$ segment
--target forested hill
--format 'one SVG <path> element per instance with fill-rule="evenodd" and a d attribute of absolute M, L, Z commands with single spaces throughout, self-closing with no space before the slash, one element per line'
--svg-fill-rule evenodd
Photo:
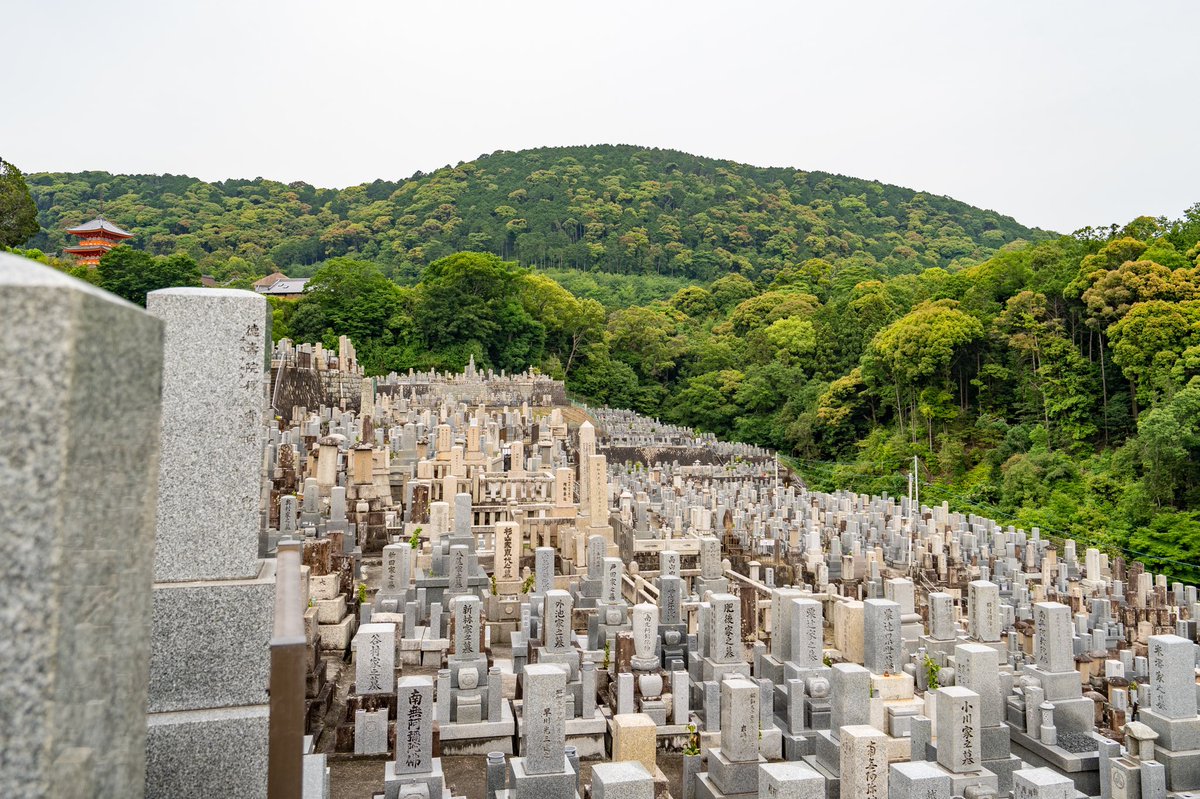
<path fill-rule="evenodd" d="M 43 229 L 28 245 L 52 252 L 66 245 L 64 230 L 99 213 L 137 234 L 132 245 L 158 255 L 186 253 L 219 279 L 246 278 L 279 270 L 302 277 L 329 258 L 345 255 L 375 262 L 398 281 L 415 280 L 427 264 L 461 250 L 491 252 L 526 265 L 625 274 L 661 275 L 706 282 L 732 271 L 769 282 L 781 268 L 813 258 L 864 265 L 880 276 L 916 273 L 930 267 L 979 262 L 1009 242 L 1046 237 L 1005 216 L 944 197 L 867 180 L 787 168 L 760 168 L 667 150 L 605 145 L 502 152 L 400 181 L 381 181 L 340 189 L 320 189 L 303 182 L 285 184 L 261 178 L 210 183 L 186 176 L 114 175 L 105 172 L 45 173 L 27 175 Z"/>

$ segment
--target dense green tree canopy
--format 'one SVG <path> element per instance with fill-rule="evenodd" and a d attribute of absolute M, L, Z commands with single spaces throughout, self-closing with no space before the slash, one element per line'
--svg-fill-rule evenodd
<path fill-rule="evenodd" d="M 0 247 L 14 247 L 25 242 L 35 235 L 40 230 L 37 218 L 37 208 L 23 175 L 16 167 L 0 158 Z"/>
<path fill-rule="evenodd" d="M 673 151 L 620 145 L 554 148 L 496 153 L 400 181 L 380 181 L 338 190 L 260 179 L 210 183 L 186 176 L 113 175 L 101 172 L 35 174 L 28 178 L 45 231 L 29 243 L 49 252 L 65 245 L 65 228 L 97 213 L 102 199 L 106 216 L 138 235 L 133 245 L 155 254 L 187 253 L 218 280 L 267 274 L 278 268 L 294 276 L 307 276 L 324 260 L 342 256 L 376 263 L 390 276 L 414 283 L 427 265 L 460 251 L 488 252 L 527 266 L 627 275 L 668 276 L 705 283 L 730 273 L 778 279 L 822 298 L 832 265 L 856 257 L 884 274 L 916 273 L 928 267 L 982 259 L 1010 242 L 1044 236 L 1005 216 L 942 197 L 867 180 L 784 168 L 760 168 Z"/>
<path fill-rule="evenodd" d="M 29 179 L 46 230 L 33 239 L 47 250 L 62 246 L 62 228 L 87 216 L 102 192 L 109 215 L 138 234 L 136 247 L 103 262 L 99 280 L 135 300 L 163 282 L 169 255 L 189 256 L 211 274 L 243 281 L 278 267 L 314 277 L 299 301 L 273 301 L 277 335 L 328 342 L 350 334 L 368 371 L 462 367 L 472 355 L 483 368 L 541 368 L 587 398 L 782 450 L 813 486 L 903 493 L 913 456 L 919 457 L 923 499 L 1118 550 L 1187 579 L 1200 577 L 1200 429 L 1200 203 L 1175 220 L 1145 217 L 1057 238 L 950 200 L 872 182 L 792 170 L 765 170 L 658 150 L 597 146 L 500 153 L 397 183 L 382 182 L 335 191 L 262 180 L 209 183 L 175 176 L 35 175 Z M 177 260 L 175 279 L 193 283 L 196 275 Z"/>
<path fill-rule="evenodd" d="M 200 285 L 200 273 L 197 265 L 188 255 L 152 256 L 145 252 L 124 246 L 119 246 L 105 254 L 96 270 L 100 287 L 131 302 L 145 306 L 147 293 L 163 288 Z"/>

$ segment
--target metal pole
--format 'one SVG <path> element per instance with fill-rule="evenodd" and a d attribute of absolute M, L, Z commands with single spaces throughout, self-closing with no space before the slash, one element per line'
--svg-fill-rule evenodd
<path fill-rule="evenodd" d="M 268 799 L 294 799 L 302 795 L 302 759 L 303 755 L 306 648 L 300 593 L 301 542 L 292 540 L 278 542 L 276 561 L 276 587 L 273 632 L 270 643 L 271 653 L 268 782 Z"/>

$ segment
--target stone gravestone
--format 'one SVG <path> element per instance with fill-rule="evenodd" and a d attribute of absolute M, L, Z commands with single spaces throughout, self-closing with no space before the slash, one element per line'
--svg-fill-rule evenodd
<path fill-rule="evenodd" d="M 432 681 L 426 677 L 405 677 L 399 681 L 397 689 L 397 709 L 396 774 L 424 773 L 430 771 L 432 766 L 433 690 Z"/>
<path fill-rule="evenodd" d="M 551 547 L 538 547 L 535 551 L 535 580 L 533 594 L 543 596 L 553 588 L 555 555 L 555 549 Z"/>
<path fill-rule="evenodd" d="M 574 797 L 576 791 L 577 775 L 564 750 L 566 740 L 565 719 L 565 704 L 567 672 L 558 665 L 538 663 L 526 666 L 521 677 L 523 681 L 523 716 L 521 728 L 524 739 L 523 748 L 524 756 L 511 758 L 509 762 L 509 783 L 516 796 Z"/>
<path fill-rule="evenodd" d="M 497 539 L 499 543 L 496 554 L 496 561 L 494 565 L 494 574 L 498 583 L 507 585 L 519 580 L 520 540 L 520 524 L 513 522 L 497 522 L 495 526 Z M 503 590 L 500 593 L 507 593 L 512 592 Z"/>
<path fill-rule="evenodd" d="M 383 569 L 381 577 L 381 584 L 380 595 L 386 597 L 397 597 L 404 594 L 408 587 L 410 575 L 410 560 L 413 549 L 408 543 L 396 543 L 383 546 Z"/>
<path fill-rule="evenodd" d="M 0 251 L 0 425 L 0 540 L 5 541 L 0 617 L 6 620 L 0 654 L 0 723 L 4 741 L 0 758 L 0 796 L 113 796 L 141 798 L 145 785 L 146 704 L 151 638 L 149 629 L 161 398 L 162 324 L 137 307 L 52 269 Z"/>
<path fill-rule="evenodd" d="M 635 760 L 606 763 L 597 763 L 592 768 L 592 799 L 654 799 L 654 786 L 653 777 L 640 762 Z"/>
<path fill-rule="evenodd" d="M 147 747 L 147 795 L 178 798 L 262 796 L 266 791 L 268 713 L 267 688 L 274 593 L 274 560 L 258 561 L 260 485 L 264 428 L 267 309 L 265 298 L 252 292 L 220 289 L 178 288 L 150 292 L 146 310 L 164 322 L 163 416 L 157 525 Z"/>
<path fill-rule="evenodd" d="M 1149 637 L 1148 652 L 1150 683 L 1150 700 L 1151 710 L 1167 719 L 1191 719 L 1197 715 L 1197 704 L 1195 679 L 1196 647 L 1191 641 L 1176 635 L 1157 635 Z"/>
<path fill-rule="evenodd" d="M 983 642 L 996 642 L 1000 640 L 1001 626 L 1001 618 L 999 604 L 999 588 L 996 584 L 982 580 L 976 580 L 968 583 L 968 634 L 972 639 Z"/>
<path fill-rule="evenodd" d="M 454 656 L 458 659 L 465 659 L 480 656 L 480 600 L 478 596 L 458 596 L 452 602 L 452 607 L 455 626 L 454 643 Z"/>
<path fill-rule="evenodd" d="M 981 718 L 987 726 L 999 725 L 1003 720 L 1003 703 L 999 680 L 999 653 L 994 648 L 981 644 L 967 644 L 955 646 L 955 665 L 956 673 L 955 684 L 979 694 Z"/>
<path fill-rule="evenodd" d="M 544 626 L 545 634 L 544 646 L 547 652 L 554 654 L 564 654 L 572 651 L 573 634 L 572 625 L 573 600 L 569 592 L 552 588 L 545 596 L 544 605 Z"/>
<path fill-rule="evenodd" d="M 658 638 L 658 607 L 651 603 L 640 603 L 632 608 L 631 613 L 635 652 L 631 660 L 633 668 L 640 671 L 657 670 L 661 665 L 655 649 Z"/>
<path fill-rule="evenodd" d="M 833 665 L 831 672 L 830 708 L 831 731 L 834 737 L 838 737 L 840 727 L 848 725 L 864 725 L 869 723 L 870 715 L 869 698 L 870 694 L 871 676 L 869 670 L 854 663 L 838 663 Z"/>
<path fill-rule="evenodd" d="M 434 717 L 432 680 L 427 677 L 404 677 L 397 683 L 396 758 L 385 765 L 385 799 L 401 799 L 409 795 L 411 787 L 413 795 L 420 795 L 422 789 L 430 799 L 443 796 L 445 785 L 440 759 L 433 757 L 433 743 L 432 738 Z"/>
<path fill-rule="evenodd" d="M 956 773 L 976 772 L 981 769 L 980 734 L 981 724 L 979 695 L 968 689 L 957 686 L 938 688 L 936 708 L 937 750 L 937 763 L 950 771 Z"/>
<path fill-rule="evenodd" d="M 841 796 L 859 799 L 888 799 L 888 777 L 887 735 L 868 725 L 852 725 L 841 728 L 840 738 L 840 765 L 839 772 Z"/>
<path fill-rule="evenodd" d="M 817 669 L 823 666 L 824 643 L 823 614 L 821 603 L 810 599 L 795 598 L 790 601 L 792 605 L 791 620 L 791 649 L 792 659 L 801 669 Z"/>
<path fill-rule="evenodd" d="M 759 782 L 759 766 L 767 761 L 759 755 L 760 689 L 757 683 L 741 676 L 732 676 L 720 681 L 720 746 L 709 750 L 707 774 L 700 775 L 700 795 L 722 796 L 747 794 L 757 790 Z"/>
<path fill-rule="evenodd" d="M 525 770 L 530 775 L 562 773 L 566 766 L 564 753 L 565 739 L 565 683 L 566 673 L 559 667 L 547 664 L 535 664 L 526 667 L 523 676 L 525 682 L 524 693 Z"/>
<path fill-rule="evenodd" d="M 368 755 L 382 754 L 388 752 L 388 733 L 389 725 L 387 708 L 375 711 L 368 711 L 360 709 L 355 712 L 355 733 L 354 750 L 355 754 Z"/>
<path fill-rule="evenodd" d="M 659 601 L 660 623 L 664 626 L 670 626 L 682 624 L 681 606 L 682 596 L 682 579 L 677 576 L 660 577 L 660 590 Z"/>
<path fill-rule="evenodd" d="M 469 548 L 465 545 L 454 545 L 450 546 L 448 572 L 448 586 L 446 592 L 447 596 L 461 595 L 468 591 L 469 565 Z"/>
<path fill-rule="evenodd" d="M 714 663 L 740 663 L 742 659 L 740 605 L 738 598 L 728 594 L 714 594 L 711 598 L 711 609 L 710 613 L 711 625 L 709 639 L 711 658 Z"/>
<path fill-rule="evenodd" d="M 394 660 L 395 656 L 395 625 L 390 623 L 363 624 L 356 635 L 355 659 L 356 671 L 355 692 L 360 695 L 389 694 L 394 690 L 395 680 Z"/>
<path fill-rule="evenodd" d="M 955 636 L 955 619 L 953 603 L 953 598 L 948 594 L 941 592 L 932 592 L 928 594 L 930 639 L 941 641 L 953 640 Z"/>
<path fill-rule="evenodd" d="M 892 601 L 881 599 L 866 599 L 864 603 L 864 643 L 865 667 L 875 674 L 899 674 L 902 665 L 903 647 L 901 636 L 900 605 Z"/>
<path fill-rule="evenodd" d="M 799 762 L 766 763 L 759 766 L 758 796 L 768 799 L 825 799 L 826 795 L 825 779 L 809 765 Z"/>
<path fill-rule="evenodd" d="M 603 577 L 601 601 L 606 604 L 617 604 L 623 601 L 621 589 L 621 576 L 623 568 L 623 561 L 619 558 L 604 558 L 602 567 Z"/>
<path fill-rule="evenodd" d="M 1072 642 L 1073 631 L 1071 621 L 1071 612 L 1069 607 L 1055 602 L 1042 602 L 1036 604 L 1034 608 L 1035 634 L 1034 639 L 1034 658 L 1037 665 L 1043 671 L 1057 673 L 1073 671 L 1075 666 Z"/>

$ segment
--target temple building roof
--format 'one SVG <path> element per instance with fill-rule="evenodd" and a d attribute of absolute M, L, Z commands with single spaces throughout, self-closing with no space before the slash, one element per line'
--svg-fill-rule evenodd
<path fill-rule="evenodd" d="M 100 216 L 90 221 L 69 229 L 65 232 L 75 235 L 80 235 L 103 232 L 115 237 L 122 238 L 132 238 L 134 235 L 126 231 Z"/>

